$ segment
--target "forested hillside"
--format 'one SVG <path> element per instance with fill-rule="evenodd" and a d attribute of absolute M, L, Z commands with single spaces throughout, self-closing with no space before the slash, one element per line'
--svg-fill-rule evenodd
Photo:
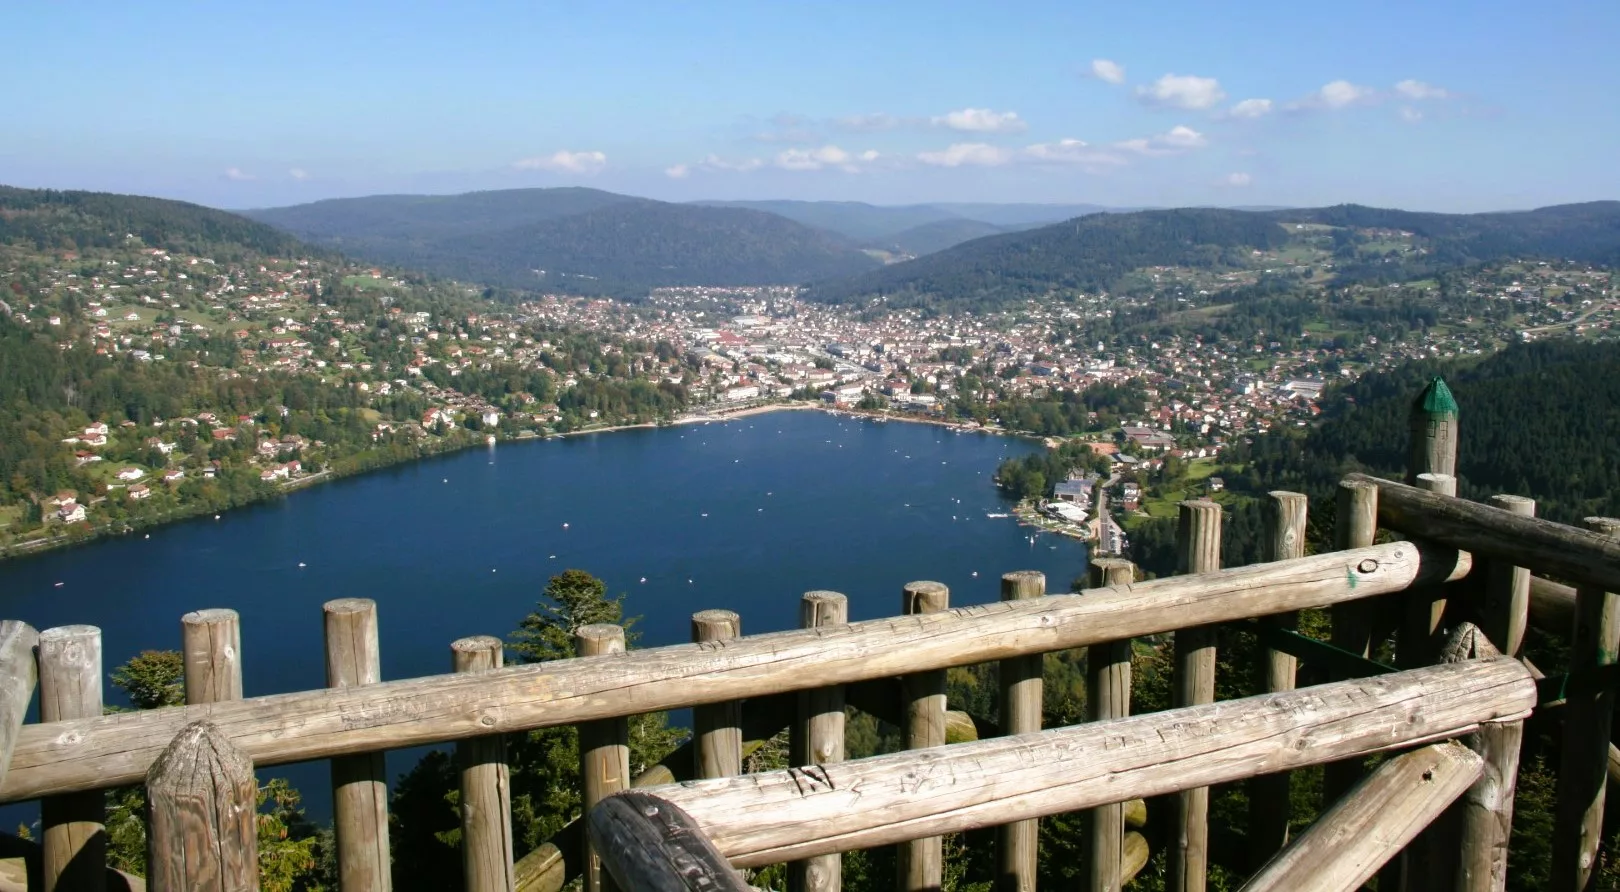
<path fill-rule="evenodd" d="M 125 245 L 133 237 L 149 247 L 216 255 L 232 260 L 245 250 L 275 256 L 317 253 L 294 237 L 271 227 L 230 213 L 188 203 L 149 197 L 78 191 L 37 190 L 0 186 L 0 243 L 42 251 L 74 251 L 86 248 L 107 248 Z"/>
<path fill-rule="evenodd" d="M 585 188 L 490 191 L 448 196 L 375 196 L 245 212 L 250 216 L 367 262 L 412 266 L 441 276 L 508 287 L 638 299 L 657 286 L 790 284 L 857 274 L 882 265 L 843 237 L 759 210 L 666 203 Z"/>
<path fill-rule="evenodd" d="M 874 242 L 877 246 L 915 256 L 930 254 L 979 238 L 1029 228 L 1024 226 L 1001 226 L 977 220 L 962 219 L 936 221 L 916 226 Z"/>

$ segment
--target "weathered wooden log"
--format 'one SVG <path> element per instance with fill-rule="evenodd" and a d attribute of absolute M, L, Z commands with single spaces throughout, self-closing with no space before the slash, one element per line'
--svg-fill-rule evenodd
<path fill-rule="evenodd" d="M 1250 863 L 1257 866 L 1266 862 L 1287 843 L 1290 817 L 1290 775 L 1282 773 L 1257 776 L 1248 783 L 1248 835 Z M 1265 516 L 1262 560 L 1269 562 L 1303 557 L 1305 552 L 1308 499 L 1304 494 L 1285 491 L 1272 491 Z M 1260 670 L 1261 690 L 1274 693 L 1295 690 L 1297 674 L 1297 658 L 1281 651 L 1268 649 L 1263 652 Z M 1261 621 L 1289 631 L 1298 629 L 1298 614 L 1291 613 L 1265 618 Z"/>
<path fill-rule="evenodd" d="M 105 794 L 94 790 L 43 799 L 41 805 L 43 886 L 47 892 L 58 890 L 100 892 L 106 888 L 106 861 Z M 47 629 L 39 634 L 38 647 L 40 702 L 40 721 L 45 723 L 99 716 L 103 709 L 101 629 L 84 624 Z"/>
<path fill-rule="evenodd" d="M 1485 585 L 1480 611 L 1480 628 L 1493 645 L 1506 655 L 1517 658 L 1522 655 L 1524 637 L 1529 623 L 1531 572 L 1529 568 L 1514 565 L 1498 560 L 1486 560 L 1485 565 Z M 1519 516 L 1534 517 L 1536 504 L 1532 498 L 1498 493 L 1487 501 L 1489 505 Z"/>
<path fill-rule="evenodd" d="M 1043 656 L 1038 654 L 1004 659 L 998 665 L 1001 725 L 1004 734 L 1020 734 L 1040 731 L 1042 722 L 1043 688 Z M 1001 892 L 1034 892 L 1038 859 L 1038 820 L 1027 820 L 998 827 L 997 849 L 999 865 L 996 887 Z M 1044 597 L 1046 590 L 1046 576 L 1039 571 L 1025 570 L 1004 574 L 1001 579 L 1001 600 L 1014 601 Z"/>
<path fill-rule="evenodd" d="M 331 760 L 330 767 L 333 789 L 334 828 L 341 888 L 389 891 L 392 878 L 389 846 L 387 777 L 382 744 L 367 752 L 353 752 Z M 323 606 L 327 685 L 330 689 L 349 690 L 377 685 L 381 679 L 377 608 L 374 600 L 361 598 L 344 598 L 326 602 Z"/>
<path fill-rule="evenodd" d="M 906 749 L 914 750 L 945 746 L 946 678 L 943 670 L 930 670 L 901 676 L 902 702 L 906 721 L 902 728 Z M 902 841 L 897 850 L 897 888 L 902 892 L 935 892 L 943 884 L 943 837 L 925 836 Z M 902 593 L 902 613 L 908 616 L 944 613 L 948 607 L 949 589 L 940 582 L 921 581 L 906 584 Z"/>
<path fill-rule="evenodd" d="M 792 763 L 813 772 L 814 767 L 843 761 L 845 757 L 845 691 L 841 685 L 801 691 L 798 695 L 798 715 L 790 736 L 790 756 Z M 792 862 L 788 870 L 789 892 L 836 892 L 842 887 L 841 858 L 833 853 Z M 812 591 L 804 594 L 800 603 L 800 627 L 808 629 L 840 626 L 848 623 L 848 602 L 844 594 L 828 591 Z"/>
<path fill-rule="evenodd" d="M 1489 506 L 1442 496 L 1364 474 L 1350 474 L 1346 480 L 1371 483 L 1379 487 L 1378 515 L 1382 524 L 1442 544 L 1468 549 L 1475 557 L 1493 558 L 1565 577 L 1577 583 L 1610 590 L 1620 590 L 1620 539 L 1538 518 L 1521 516 Z"/>
<path fill-rule="evenodd" d="M 1612 685 L 1588 693 L 1570 692 L 1566 703 L 1558 781 L 1550 888 L 1557 890 L 1589 890 L 1602 838 L 1609 750 L 1616 696 Z M 1620 586 L 1609 592 L 1588 582 L 1577 587 L 1576 618 L 1570 652 L 1570 674 L 1592 671 L 1615 664 L 1620 646 Z M 1620 548 L 1620 519 L 1586 518 L 1588 530 Z"/>
<path fill-rule="evenodd" d="M 1521 718 L 1535 706 L 1535 682 L 1518 662 L 1501 659 L 1442 665 L 1273 694 L 922 751 L 909 751 L 831 765 L 813 777 L 798 769 L 665 786 L 650 791 L 686 810 L 733 865 L 746 867 L 962 830 L 1241 779 L 1262 771 L 1286 770 L 1468 733 L 1484 722 Z"/>
<path fill-rule="evenodd" d="M 1396 664 L 1402 668 L 1412 668 L 1433 662 L 1442 643 L 1439 639 L 1440 629 L 1445 614 L 1446 600 L 1441 586 L 1427 586 L 1410 590 L 1402 596 L 1401 624 L 1397 639 Z M 1427 492 L 1455 496 L 1457 479 L 1449 475 L 1433 473 L 1416 474 L 1416 486 Z"/>
<path fill-rule="evenodd" d="M 13 752 L 24 724 L 37 681 L 37 666 L 35 652 L 39 637 L 38 631 L 26 623 L 14 620 L 0 621 L 0 783 L 4 782 L 10 767 Z"/>
<path fill-rule="evenodd" d="M 1378 489 L 1370 483 L 1347 480 L 1337 483 L 1335 502 L 1335 548 L 1341 551 L 1371 546 L 1377 534 Z M 1331 611 L 1330 643 L 1337 648 L 1366 658 L 1371 652 L 1374 625 L 1379 621 L 1376 613 L 1381 605 L 1374 601 L 1355 601 L 1335 605 Z M 1323 807 L 1340 798 L 1364 776 L 1365 772 L 1358 760 L 1325 766 L 1323 785 Z M 1342 672 L 1330 672 L 1330 677 L 1337 679 L 1345 677 Z"/>
<path fill-rule="evenodd" d="M 1203 892 L 1207 885 L 1209 788 L 1195 787 L 1181 791 L 1176 799 L 1175 836 L 1168 852 L 1166 889 L 1170 892 Z M 1183 628 L 1175 633 L 1174 706 L 1185 707 L 1214 702 L 1217 658 L 1214 627 Z M 1177 538 L 1179 574 L 1202 575 L 1221 570 L 1221 505 L 1207 499 L 1181 501 Z"/>
<path fill-rule="evenodd" d="M 257 787 L 251 762 L 215 727 L 203 720 L 183 728 L 152 766 L 146 781 L 149 819 L 148 883 L 153 892 L 257 892 L 259 887 L 257 855 Z"/>
<path fill-rule="evenodd" d="M 187 704 L 210 703 L 241 699 L 243 695 L 242 682 L 240 619 L 236 610 L 216 608 L 186 613 L 181 620 L 185 695 Z"/>
<path fill-rule="evenodd" d="M 588 814 L 596 805 L 611 795 L 629 789 L 631 778 L 629 773 L 628 722 L 624 715 L 580 724 L 578 731 L 581 767 L 582 810 Z M 583 657 L 610 656 L 621 659 L 627 649 L 624 627 L 608 624 L 593 624 L 579 627 L 575 633 L 576 652 Z M 616 888 L 610 876 L 602 871 L 599 851 L 588 839 L 582 862 L 584 892 L 612 892 Z"/>
<path fill-rule="evenodd" d="M 588 811 L 589 834 L 596 849 L 605 853 L 604 865 L 619 888 L 647 892 L 750 892 L 750 887 L 679 808 L 642 792 L 630 791 L 612 796 Z"/>
<path fill-rule="evenodd" d="M 736 701 L 697 706 L 693 711 L 693 736 L 695 740 L 696 776 L 704 778 L 734 776 L 742 771 L 742 752 L 741 703 Z M 741 636 L 740 617 L 736 612 L 727 610 L 705 610 L 694 614 L 691 619 L 692 642 L 696 643 L 713 642 L 715 647 L 722 647 L 721 643 Z"/>
<path fill-rule="evenodd" d="M 1456 821 L 1459 853 L 1453 888 L 1456 892 L 1504 892 L 1506 884 L 1519 755 L 1523 737 L 1523 721 L 1485 722 L 1462 741 L 1482 758 L 1482 773 L 1453 809 L 1459 812 Z M 1452 633 L 1441 655 L 1444 662 L 1497 658 L 1500 653 L 1485 634 L 1472 624 L 1463 623 Z M 1512 575 L 1505 576 L 1506 584 L 1515 584 Z"/>
<path fill-rule="evenodd" d="M 511 820 L 509 768 L 507 764 L 505 738 L 499 734 L 459 741 L 455 747 L 459 774 L 463 872 L 466 892 L 512 892 L 515 888 L 514 868 L 515 860 Z M 460 673 L 479 673 L 501 668 L 504 656 L 502 640 L 491 636 L 474 636 L 456 640 L 451 646 L 453 671 Z"/>
<path fill-rule="evenodd" d="M 10 772 L 0 787 L 0 802 L 126 783 L 140 778 L 163 748 L 159 741 L 191 721 L 208 718 L 258 764 L 275 764 L 449 741 L 851 682 L 1164 633 L 1186 624 L 1203 625 L 1339 603 L 1398 591 L 1423 581 L 1462 578 L 1472 565 L 1453 548 L 1398 542 L 1290 561 L 1249 566 L 1198 577 L 1177 577 L 1037 600 L 978 605 L 942 613 L 857 622 L 837 629 L 800 630 L 749 636 L 717 651 L 692 644 L 634 651 L 630 654 L 507 667 L 474 677 L 450 675 L 386 682 L 366 687 L 285 694 L 204 706 L 144 711 L 62 723 L 50 730 L 28 725 L 19 730 Z"/>
<path fill-rule="evenodd" d="M 1103 721 L 1128 717 L 1130 713 L 1131 677 L 1131 640 L 1094 644 L 1087 652 L 1088 720 Z M 1127 881 L 1125 866 L 1130 859 L 1121 853 L 1126 843 L 1126 806 L 1121 803 L 1109 803 L 1093 809 L 1090 814 L 1087 839 L 1088 892 L 1118 892 Z M 1131 562 L 1115 558 L 1097 558 L 1090 562 L 1088 585 L 1092 588 L 1127 585 L 1133 581 L 1135 569 Z M 1144 862 L 1146 858 L 1146 843 L 1143 839 Z"/>
<path fill-rule="evenodd" d="M 1355 892 L 1479 777 L 1483 760 L 1461 744 L 1446 741 L 1390 759 L 1319 818 L 1305 833 L 1268 863 L 1242 888 L 1242 892 Z"/>
<path fill-rule="evenodd" d="M 1529 586 L 1529 623 L 1539 629 L 1557 635 L 1561 640 L 1569 641 L 1573 629 L 1575 612 L 1575 588 L 1540 577 L 1532 575 Z"/>

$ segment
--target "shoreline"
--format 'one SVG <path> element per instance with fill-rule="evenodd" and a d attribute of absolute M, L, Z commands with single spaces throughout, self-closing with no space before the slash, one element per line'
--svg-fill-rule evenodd
<path fill-rule="evenodd" d="M 29 557 L 61 548 L 87 544 L 139 531 L 146 531 L 189 520 L 210 512 L 224 514 L 234 509 L 258 504 L 321 484 L 350 478 L 432 457 L 446 456 L 480 446 L 492 448 L 502 442 L 520 443 L 640 429 L 653 429 L 701 423 L 723 422 L 781 411 L 817 411 L 836 416 L 845 414 L 874 421 L 925 424 L 965 432 L 1043 440 L 1033 435 L 957 422 L 884 413 L 875 410 L 841 409 L 815 403 L 789 402 L 748 406 L 729 411 L 687 413 L 666 422 L 646 422 L 610 425 L 559 433 L 498 437 L 495 444 L 487 444 L 480 438 L 468 443 L 439 449 L 401 461 L 369 467 L 348 473 L 335 473 L 330 468 L 292 482 L 273 495 L 221 509 L 199 506 L 192 510 L 182 509 L 163 518 L 146 523 L 125 523 L 121 528 L 105 527 L 78 535 L 62 534 L 0 546 L 0 564 L 13 559 Z"/>

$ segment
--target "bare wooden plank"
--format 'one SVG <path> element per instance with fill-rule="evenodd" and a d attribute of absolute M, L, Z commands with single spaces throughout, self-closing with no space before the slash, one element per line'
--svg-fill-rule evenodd
<path fill-rule="evenodd" d="M 741 773 L 743 736 L 741 725 L 741 704 L 738 700 L 695 707 L 693 711 L 693 736 L 696 741 L 696 777 L 725 777 Z M 720 643 L 741 637 L 740 617 L 736 612 L 727 610 L 705 610 L 693 614 L 691 621 L 693 643 L 715 642 L 714 647 L 721 647 Z"/>
<path fill-rule="evenodd" d="M 797 717 L 790 734 L 790 757 L 792 764 L 805 767 L 806 772 L 814 774 L 816 767 L 843 761 L 845 757 L 845 688 L 837 685 L 799 692 Z M 836 853 L 799 860 L 788 865 L 788 884 L 790 892 L 837 892 L 842 885 L 841 859 Z M 800 603 L 800 628 L 815 629 L 842 626 L 848 622 L 848 605 L 846 595 L 830 591 L 812 591 L 804 594 Z"/>
<path fill-rule="evenodd" d="M 499 734 L 459 741 L 455 749 L 460 776 L 461 844 L 465 886 L 468 892 L 513 892 L 515 885 L 514 867 L 515 859 L 511 822 L 510 781 L 504 737 Z M 453 670 L 458 673 L 480 673 L 501 668 L 504 656 L 502 640 L 491 636 L 473 636 L 456 640 L 451 646 Z"/>
<path fill-rule="evenodd" d="M 1167 854 L 1167 892 L 1203 892 L 1207 885 L 1209 788 L 1195 787 L 1183 790 L 1177 797 L 1172 845 Z M 1180 629 L 1175 636 L 1174 706 L 1185 707 L 1214 702 L 1216 665 L 1215 628 L 1206 626 Z M 1181 501 L 1177 535 L 1178 573 L 1196 575 L 1217 572 L 1221 566 L 1221 505 L 1207 499 Z"/>
<path fill-rule="evenodd" d="M 1590 693 L 1570 692 L 1565 709 L 1554 830 L 1550 888 L 1557 890 L 1589 890 L 1602 838 L 1608 759 L 1616 696 L 1613 686 L 1607 686 Z M 1620 589 L 1611 592 L 1585 583 L 1577 587 L 1576 620 L 1570 651 L 1570 673 L 1586 672 L 1614 664 L 1620 647 Z M 1591 533 L 1620 546 L 1620 519 L 1586 518 Z"/>
<path fill-rule="evenodd" d="M 604 865 L 620 888 L 649 892 L 750 892 L 750 887 L 704 836 L 699 827 L 677 807 L 643 792 L 633 791 L 611 796 L 588 812 L 589 835 L 598 849 L 606 854 Z"/>
<path fill-rule="evenodd" d="M 60 889 L 93 892 L 106 889 L 106 859 L 105 796 L 97 790 L 46 798 L 41 803 L 43 887 L 49 892 Z M 100 628 L 87 625 L 73 625 L 44 630 L 39 635 L 38 651 L 41 723 L 100 716 L 103 706 L 102 637 Z"/>
<path fill-rule="evenodd" d="M 798 769 L 665 786 L 652 790 L 691 814 L 719 849 L 739 867 L 884 844 L 1223 782 L 1469 733 L 1482 722 L 1521 718 L 1535 706 L 1534 681 L 1517 661 L 1498 659 L 1443 665 L 1303 689 L 941 748 L 903 752 L 829 766 L 814 780 Z"/>
<path fill-rule="evenodd" d="M 745 637 L 719 651 L 690 644 L 634 651 L 622 656 L 505 667 L 477 677 L 448 675 L 380 683 L 360 689 L 313 691 L 175 709 L 151 710 L 62 723 L 51 731 L 30 725 L 20 729 L 10 771 L 0 789 L 0 802 L 136 781 L 187 720 L 209 719 L 258 764 L 278 764 L 388 748 L 406 747 L 865 680 L 1168 632 L 1184 624 L 1209 624 L 1333 604 L 1397 591 L 1425 580 L 1459 578 L 1470 570 L 1468 559 L 1452 548 L 1409 543 L 1391 543 L 1363 549 L 1227 570 L 1206 576 L 1171 578 L 1037 600 L 980 605 L 934 614 L 871 620 L 834 629 L 800 630 Z"/>
<path fill-rule="evenodd" d="M 4 781 L 11 763 L 13 751 L 26 718 L 37 680 L 37 667 L 35 653 L 39 636 L 37 631 L 26 623 L 15 620 L 0 621 L 0 784 Z"/>
<path fill-rule="evenodd" d="M 901 676 L 905 746 L 912 750 L 944 746 L 946 701 L 944 670 L 930 670 Z M 927 836 L 905 840 L 897 849 L 897 888 L 902 892 L 936 892 L 943 884 L 943 837 Z M 902 613 L 908 616 L 944 613 L 948 609 L 949 589 L 941 583 L 928 581 L 906 583 L 902 593 Z"/>
<path fill-rule="evenodd" d="M 242 682 L 240 619 L 236 610 L 216 608 L 189 612 L 181 618 L 185 694 L 187 704 L 210 703 L 241 699 L 243 695 Z"/>
<path fill-rule="evenodd" d="M 1126 808 L 1124 803 L 1108 803 L 1091 810 L 1087 838 L 1088 891 L 1093 892 L 1119 892 L 1127 880 L 1129 853 L 1126 847 Z M 1129 717 L 1131 693 L 1131 640 L 1094 644 L 1087 652 L 1088 717 L 1092 722 Z M 1136 568 L 1130 561 L 1114 558 L 1098 558 L 1090 562 L 1088 584 L 1092 589 L 1131 584 Z M 1143 863 L 1147 857 L 1145 837 L 1142 841 Z"/>
<path fill-rule="evenodd" d="M 613 794 L 629 789 L 631 778 L 629 773 L 628 724 L 626 717 L 617 716 L 583 724 L 578 729 L 581 764 L 582 808 L 587 814 L 599 803 Z M 582 657 L 608 656 L 621 659 L 626 651 L 626 636 L 623 627 L 610 624 L 591 624 L 578 628 L 574 635 L 576 651 Z M 601 852 L 588 842 L 583 861 L 584 892 L 613 892 L 616 888 L 610 875 L 603 872 L 600 860 Z"/>
<path fill-rule="evenodd" d="M 345 890 L 391 890 L 391 867 L 387 810 L 388 796 L 383 746 L 370 751 L 333 758 L 330 766 L 333 789 L 334 828 L 341 886 Z M 377 608 L 373 599 L 345 598 L 325 602 L 323 609 L 327 683 L 329 688 L 348 689 L 378 685 L 381 679 Z"/>
<path fill-rule="evenodd" d="M 1258 776 L 1249 783 L 1248 838 L 1251 864 L 1262 865 L 1287 843 L 1290 817 L 1290 775 L 1284 773 Z M 1262 561 L 1295 560 L 1305 553 L 1308 500 L 1305 494 L 1281 490 L 1270 492 L 1265 519 Z M 1276 650 L 1268 649 L 1262 652 L 1261 690 L 1269 692 L 1291 691 L 1296 688 L 1297 660 L 1292 655 Z M 1297 612 L 1266 618 L 1262 621 L 1289 631 L 1298 629 Z"/>
<path fill-rule="evenodd" d="M 1371 546 L 1377 534 L 1378 489 L 1373 484 L 1346 479 L 1338 482 L 1335 498 L 1335 547 L 1341 551 Z M 1337 648 L 1364 657 L 1371 654 L 1373 629 L 1379 605 L 1372 600 L 1336 604 L 1331 611 L 1330 642 Z M 1364 776 L 1365 772 L 1358 761 L 1327 765 L 1324 771 L 1323 806 L 1340 798 Z M 1343 678 L 1343 674 L 1334 671 L 1330 677 Z"/>
<path fill-rule="evenodd" d="M 148 885 L 155 892 L 254 892 L 258 890 L 256 785 L 252 763 L 216 728 L 204 721 L 184 727 L 153 765 L 146 782 L 149 806 Z"/>
<path fill-rule="evenodd" d="M 1500 559 L 1517 566 L 1524 566 L 1606 590 L 1620 591 L 1620 539 L 1538 518 L 1520 516 L 1490 506 L 1428 493 L 1417 488 L 1361 474 L 1350 474 L 1346 480 L 1374 483 L 1379 489 L 1378 517 L 1386 526 L 1440 543 L 1466 549 L 1478 557 Z"/>
<path fill-rule="evenodd" d="M 1004 659 L 998 665 L 1002 731 L 1007 734 L 1029 733 L 1041 730 L 1043 695 L 1043 655 L 1032 655 Z M 997 847 L 999 864 L 996 887 L 1003 892 L 1034 892 L 1038 859 L 1038 820 L 1028 820 L 1004 825 L 998 829 Z M 1012 601 L 1043 597 L 1046 591 L 1046 578 L 1040 571 L 1024 570 L 1003 574 L 1001 581 L 1001 600 Z"/>
<path fill-rule="evenodd" d="M 1323 815 L 1296 841 L 1268 863 L 1242 888 L 1242 892 L 1355 892 L 1479 777 L 1483 763 L 1479 756 L 1460 744 L 1446 741 L 1390 759 Z"/>

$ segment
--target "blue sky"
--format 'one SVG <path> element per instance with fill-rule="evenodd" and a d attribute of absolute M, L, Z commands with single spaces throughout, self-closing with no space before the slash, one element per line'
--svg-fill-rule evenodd
<path fill-rule="evenodd" d="M 1516 208 L 1620 196 L 1620 74 L 1612 59 L 1620 2 L 1586 2 L 1137 3 L 765 2 L 393 3 L 12 3 L 0 16 L 8 50 L 0 58 L 7 99 L 0 139 L 0 183 L 157 194 L 233 209 L 375 193 L 582 185 L 662 198 L 804 198 L 900 203 L 935 201 L 1047 201 L 1129 205 L 1362 203 L 1456 212 Z"/>

